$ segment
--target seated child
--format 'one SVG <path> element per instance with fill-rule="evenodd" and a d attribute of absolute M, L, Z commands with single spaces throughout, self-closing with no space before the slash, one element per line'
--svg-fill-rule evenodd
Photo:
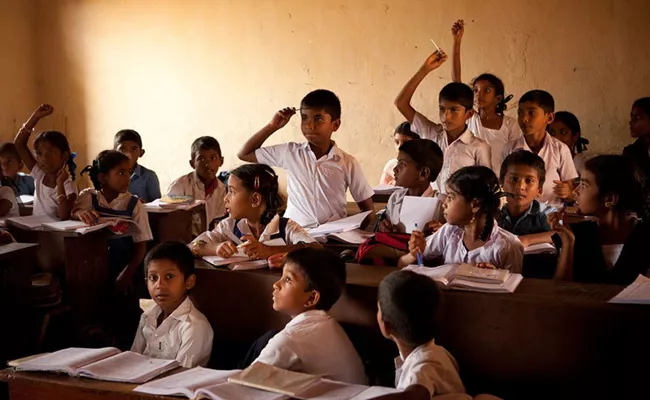
<path fill-rule="evenodd" d="M 441 124 L 434 123 L 415 110 L 410 103 L 415 91 L 425 77 L 447 60 L 447 55 L 441 51 L 431 54 L 413 77 L 408 81 L 395 100 L 395 104 L 404 117 L 412 124 L 410 128 L 422 138 L 432 140 L 439 145 L 444 155 L 444 162 L 440 173 L 435 183 L 435 188 L 441 193 L 445 193 L 447 180 L 451 174 L 463 167 L 476 165 L 491 168 L 491 149 L 489 144 L 476 136 L 467 128 L 467 122 L 473 114 L 473 97 L 472 89 L 463 83 L 453 82 L 444 86 L 439 95 L 439 113 Z"/>
<path fill-rule="evenodd" d="M 555 278 L 576 281 L 627 285 L 634 281 L 639 274 L 646 274 L 650 268 L 650 258 L 646 257 L 650 234 L 650 226 L 648 222 L 650 205 L 644 195 L 638 171 L 632 163 L 623 156 L 615 155 L 601 155 L 587 161 L 581 177 L 581 182 L 576 191 L 576 204 L 581 214 L 597 217 L 597 222 L 591 221 L 580 222 L 566 226 L 561 222 L 562 218 L 556 213 L 549 216 L 550 225 L 560 236 L 562 247 Z"/>
<path fill-rule="evenodd" d="M 14 143 L 10 142 L 5 142 L 0 147 L 0 165 L 1 169 L 0 176 L 2 177 L 0 184 L 12 188 L 16 196 L 27 195 L 34 196 L 34 178 L 19 171 L 24 167 Z"/>
<path fill-rule="evenodd" d="M 34 141 L 34 147 L 36 154 L 35 159 L 28 145 L 30 136 L 39 120 L 51 114 L 54 110 L 52 106 L 43 104 L 34 111 L 27 122 L 23 124 L 16 137 L 14 142 L 20 158 L 24 163 L 34 180 L 34 192 L 33 215 L 40 215 L 45 214 L 55 219 L 66 220 L 70 218 L 70 213 L 77 198 L 78 191 L 74 181 L 76 166 L 74 162 L 74 153 L 71 153 L 67 139 L 63 133 L 56 131 L 46 131 L 39 134 Z"/>
<path fill-rule="evenodd" d="M 544 161 L 536 154 L 523 150 L 518 150 L 507 156 L 502 163 L 500 175 L 500 182 L 506 194 L 508 194 L 507 203 L 497 214 L 496 218 L 500 227 L 518 236 L 524 248 L 538 243 L 553 243 L 551 238 L 553 234 L 547 220 L 547 215 L 557 210 L 547 205 L 539 203 L 535 198 L 541 194 L 546 175 Z"/>
<path fill-rule="evenodd" d="M 581 136 L 581 129 L 579 121 L 575 115 L 566 111 L 560 111 L 555 114 L 553 122 L 549 125 L 548 130 L 551 135 L 567 145 L 571 152 L 576 170 L 580 173 L 584 168 L 585 163 L 590 157 L 589 153 L 587 149 L 588 140 Z"/>
<path fill-rule="evenodd" d="M 416 263 L 419 252 L 425 259 L 442 257 L 443 264 L 470 263 L 481 267 L 509 269 L 513 272 L 521 272 L 523 259 L 523 248 L 521 242 L 512 234 L 499 227 L 494 221 L 502 195 L 497 177 L 491 169 L 480 166 L 464 167 L 456 172 L 447 180 L 447 194 L 442 210 L 447 223 L 426 239 L 423 233 L 418 231 L 413 232 L 409 244 L 409 253 L 402 257 L 397 265 L 401 267 Z"/>
<path fill-rule="evenodd" d="M 346 280 L 346 272 L 345 265 L 338 255 L 328 250 L 310 248 L 297 250 L 288 254 L 282 276 L 273 286 L 273 306 L 274 310 L 288 314 L 292 319 L 285 328 L 271 339 L 255 361 L 258 361 L 285 369 L 319 376 L 324 378 L 356 384 L 367 384 L 363 364 L 353 345 L 340 325 L 328 314 L 328 310 L 337 302 L 344 288 Z"/>
<path fill-rule="evenodd" d="M 650 97 L 644 97 L 636 100 L 633 104 L 630 116 L 630 129 L 631 137 L 636 140 L 634 143 L 625 147 L 623 151 L 623 155 L 631 160 L 638 167 L 644 178 L 643 183 L 646 193 L 650 193 Z"/>
<path fill-rule="evenodd" d="M 434 396 L 453 393 L 466 393 L 458 371 L 458 366 L 453 356 L 443 347 L 436 345 L 434 338 L 437 322 L 436 314 L 439 310 L 442 293 L 435 282 L 428 277 L 409 271 L 395 271 L 384 278 L 378 288 L 378 305 L 377 320 L 383 335 L 396 343 L 400 354 L 395 360 L 396 369 L 395 386 L 405 392 L 381 397 L 388 399 L 430 399 Z"/>
<path fill-rule="evenodd" d="M 4 218 L 19 217 L 19 210 L 17 202 L 15 193 L 10 187 L 6 186 L 0 186 L 0 218 Z"/>
<path fill-rule="evenodd" d="M 191 158 L 189 162 L 194 171 L 175 180 L 168 189 L 168 195 L 192 196 L 196 200 L 204 200 L 208 225 L 202 226 L 200 219 L 195 218 L 193 222 L 193 231 L 196 235 L 208 229 L 215 219 L 222 218 L 225 214 L 224 197 L 226 193 L 226 187 L 217 177 L 217 172 L 223 164 L 223 159 L 219 143 L 215 138 L 208 136 L 203 136 L 196 139 L 191 146 Z"/>
<path fill-rule="evenodd" d="M 125 129 L 117 132 L 114 138 L 114 149 L 130 157 L 130 167 L 132 171 L 131 180 L 129 186 L 129 192 L 134 195 L 138 196 L 143 202 L 147 203 L 160 198 L 161 194 L 159 181 L 155 172 L 146 168 L 138 163 L 138 159 L 144 155 L 145 151 L 143 148 L 141 136 L 135 130 Z"/>
<path fill-rule="evenodd" d="M 185 245 L 179 242 L 165 242 L 154 247 L 145 258 L 145 276 L 149 293 L 157 305 L 142 315 L 131 350 L 152 358 L 167 359 L 175 359 L 182 367 L 191 368 L 198 366 L 206 366 L 210 357 L 213 339 L 213 331 L 207 319 L 194 305 L 188 295 L 189 291 L 194 287 L 196 279 L 193 254 Z"/>
<path fill-rule="evenodd" d="M 406 121 L 398 125 L 393 135 L 396 149 L 397 150 L 406 142 L 415 139 L 420 139 L 419 135 L 411 131 L 410 123 Z M 383 169 L 379 184 L 391 185 L 395 185 L 394 169 L 398 161 L 396 158 L 388 161 Z"/>
<path fill-rule="evenodd" d="M 218 223 L 214 230 L 202 233 L 190 245 L 193 253 L 199 256 L 213 255 L 228 258 L 239 252 L 236 243 L 243 242 L 241 246 L 246 254 L 252 258 L 267 259 L 273 255 L 280 254 L 305 247 L 321 247 L 301 226 L 289 219 L 280 217 L 277 212 L 282 203 L 279 191 L 277 176 L 271 167 L 263 164 L 245 164 L 231 171 L 228 183 L 228 192 L 225 197 L 225 204 L 229 216 Z M 263 243 L 279 238 L 284 240 L 284 245 L 269 246 Z"/>
<path fill-rule="evenodd" d="M 504 148 L 503 159 L 508 155 L 518 149 L 530 151 L 538 155 L 544 160 L 546 171 L 545 183 L 539 201 L 555 207 L 562 206 L 564 202 L 572 202 L 572 181 L 578 177 L 570 149 L 563 143 L 549 134 L 546 127 L 554 121 L 554 99 L 548 92 L 541 90 L 533 90 L 526 93 L 519 99 L 518 122 L 524 134 L 522 138 L 507 143 Z"/>
<path fill-rule="evenodd" d="M 341 150 L 331 138 L 333 133 L 341 126 L 341 106 L 338 97 L 330 91 L 321 89 L 311 92 L 302 99 L 300 108 L 301 126 L 302 133 L 307 141 L 303 143 L 291 142 L 272 146 L 260 147 L 272 134 L 285 126 L 296 112 L 295 108 L 286 108 L 278 111 L 269 124 L 263 128 L 247 141 L 237 155 L 243 161 L 260 163 L 283 168 L 288 172 L 288 204 L 284 216 L 293 220 L 307 229 L 331 221 L 346 217 L 346 193 L 348 188 L 362 212 L 374 210 L 372 198 L 374 192 L 368 183 L 357 160 L 349 154 Z"/>

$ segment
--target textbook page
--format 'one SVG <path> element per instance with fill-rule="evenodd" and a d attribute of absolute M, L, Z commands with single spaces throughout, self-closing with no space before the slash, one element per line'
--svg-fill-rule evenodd
<path fill-rule="evenodd" d="M 331 400 L 346 399 L 350 399 L 365 391 L 369 387 L 362 385 L 353 384 L 325 379 L 321 379 L 320 382 L 309 387 L 305 390 L 297 395 L 296 397 L 300 399 Z"/>
<path fill-rule="evenodd" d="M 150 358 L 134 352 L 126 351 L 111 357 L 104 359 L 81 368 L 78 372 L 79 376 L 101 380 L 131 383 L 143 383 L 148 381 L 161 374 L 176 368 L 180 365 L 174 360 Z"/>
<path fill-rule="evenodd" d="M 159 379 L 139 386 L 133 390 L 137 392 L 156 395 L 183 396 L 190 398 L 194 398 L 199 389 L 212 386 L 226 382 L 228 377 L 241 371 L 239 370 L 233 370 L 229 371 L 215 370 L 202 367 L 196 367 L 191 369 Z"/>
<path fill-rule="evenodd" d="M 550 243 L 542 243 L 538 244 L 532 245 L 524 248 L 524 254 L 556 254 L 557 251 L 554 245 Z"/>
<path fill-rule="evenodd" d="M 239 373 L 228 378 L 228 382 L 283 394 L 294 397 L 298 394 L 304 391 L 310 386 L 320 381 L 319 377 L 312 375 L 285 370 L 274 366 L 263 363 L 258 361 Z"/>
<path fill-rule="evenodd" d="M 333 233 L 348 231 L 360 228 L 365 218 L 373 211 L 366 211 L 358 214 L 323 224 L 315 228 L 308 230 L 308 232 L 312 237 L 323 236 Z"/>
<path fill-rule="evenodd" d="M 410 234 L 417 229 L 422 231 L 428 222 L 433 221 L 437 211 L 441 205 L 440 200 L 436 197 L 404 196 L 399 218 L 400 222 L 405 228 L 405 232 Z M 416 223 L 418 228 L 414 227 Z"/>
<path fill-rule="evenodd" d="M 362 244 L 368 239 L 372 238 L 375 233 L 373 232 L 364 231 L 360 229 L 356 229 L 348 231 L 335 233 L 328 235 L 330 238 L 338 240 L 345 243 L 354 244 Z"/>
<path fill-rule="evenodd" d="M 395 388 L 384 387 L 378 386 L 372 386 L 367 389 L 358 395 L 352 398 L 351 400 L 367 400 L 372 399 L 376 397 L 388 394 L 398 393 L 402 391 Z"/>
<path fill-rule="evenodd" d="M 650 278 L 642 275 L 639 275 L 636 280 L 611 299 L 608 303 L 629 304 L 650 304 Z"/>
<path fill-rule="evenodd" d="M 16 368 L 17 371 L 39 371 L 62 372 L 74 376 L 81 367 L 114 355 L 120 353 L 119 349 L 111 347 L 95 349 L 81 348 L 74 348 L 74 347 L 57 351 L 20 364 Z"/>
<path fill-rule="evenodd" d="M 224 400 L 230 400 L 234 399 L 241 400 L 277 400 L 288 399 L 288 396 L 276 393 L 253 388 L 251 387 L 226 382 L 223 383 L 200 389 L 196 392 L 196 398 L 199 399 Z"/>
<path fill-rule="evenodd" d="M 157 199 L 153 201 L 145 204 L 144 203 L 145 211 L 153 213 L 170 213 L 179 210 L 190 210 L 206 202 L 203 200 L 195 200 L 189 204 L 180 204 L 166 203 L 161 201 L 161 199 Z"/>
<path fill-rule="evenodd" d="M 5 221 L 10 224 L 19 228 L 27 230 L 37 230 L 42 229 L 42 224 L 47 223 L 58 222 L 58 220 L 51 217 L 46 214 L 40 215 L 34 215 L 19 217 L 7 218 Z"/>

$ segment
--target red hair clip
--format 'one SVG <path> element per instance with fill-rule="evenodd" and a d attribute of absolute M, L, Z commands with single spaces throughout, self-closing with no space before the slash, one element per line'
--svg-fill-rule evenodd
<path fill-rule="evenodd" d="M 260 186 L 260 181 L 259 176 L 255 176 L 254 183 L 254 190 L 259 190 Z"/>

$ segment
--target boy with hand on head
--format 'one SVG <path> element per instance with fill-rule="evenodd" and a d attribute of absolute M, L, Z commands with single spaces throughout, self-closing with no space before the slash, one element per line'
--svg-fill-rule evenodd
<path fill-rule="evenodd" d="M 203 136 L 198 138 L 192 143 L 190 165 L 194 171 L 175 180 L 168 189 L 168 196 L 191 196 L 196 200 L 204 200 L 205 204 L 207 220 L 207 226 L 201 225 L 200 219 L 194 219 L 193 224 L 193 233 L 198 234 L 209 229 L 211 222 L 225 215 L 225 203 L 226 187 L 217 177 L 218 170 L 223 164 L 224 159 L 222 155 L 219 142 L 215 138 L 208 136 Z"/>
<path fill-rule="evenodd" d="M 346 271 L 344 262 L 334 253 L 326 249 L 305 248 L 288 253 L 281 278 L 273 286 L 273 309 L 287 314 L 293 318 L 285 328 L 271 339 L 255 361 L 261 362 L 284 369 L 316 375 L 324 378 L 356 384 L 367 384 L 362 362 L 353 345 L 340 325 L 328 314 L 328 310 L 337 302 L 344 288 L 346 280 Z"/>
<path fill-rule="evenodd" d="M 35 186 L 33 177 L 20 172 L 24 165 L 14 143 L 10 142 L 5 142 L 0 147 L 0 185 L 12 188 L 16 196 L 25 195 L 34 195 Z"/>
<path fill-rule="evenodd" d="M 130 129 L 124 129 L 117 132 L 114 138 L 114 149 L 129 156 L 131 163 L 130 167 L 132 171 L 131 180 L 129 186 L 129 192 L 139 197 L 143 202 L 147 203 L 160 198 L 161 194 L 159 181 L 155 172 L 146 168 L 138 163 L 138 159 L 144 155 L 145 151 L 142 146 L 142 139 L 137 131 Z"/>
<path fill-rule="evenodd" d="M 554 121 L 554 100 L 550 93 L 542 90 L 533 90 L 524 94 L 519 100 L 518 121 L 523 133 L 523 137 L 507 143 L 504 148 L 503 158 L 515 151 L 521 149 L 529 151 L 540 156 L 545 163 L 546 173 L 544 185 L 538 201 L 557 207 L 568 201 L 573 201 L 572 190 L 572 181 L 579 177 L 574 164 L 570 149 L 564 143 L 550 135 L 547 131 L 547 126 Z"/>
<path fill-rule="evenodd" d="M 307 141 L 303 143 L 290 142 L 273 146 L 261 147 L 266 140 L 275 132 L 285 126 L 296 112 L 295 108 L 285 108 L 277 112 L 269 124 L 263 128 L 247 141 L 237 155 L 243 161 L 260 163 L 283 168 L 288 171 L 288 204 L 284 216 L 307 228 L 346 217 L 346 192 L 348 188 L 361 211 L 373 211 L 372 197 L 374 192 L 366 180 L 359 163 L 354 157 L 339 149 L 331 136 L 341 125 L 341 106 L 338 97 L 331 91 L 320 89 L 311 92 L 302 99 L 300 108 L 301 130 Z"/>
<path fill-rule="evenodd" d="M 486 166 L 491 169 L 491 149 L 488 143 L 474 135 L 467 127 L 467 122 L 473 114 L 473 100 L 474 96 L 471 88 L 463 83 L 453 82 L 444 86 L 439 95 L 439 111 L 441 124 L 434 123 L 415 110 L 411 104 L 412 98 L 417 88 L 428 74 L 442 65 L 447 59 L 447 55 L 441 50 L 430 55 L 416 73 L 406 84 L 395 99 L 395 104 L 400 112 L 411 124 L 412 130 L 424 139 L 430 139 L 440 146 L 444 154 L 444 162 L 436 183 L 437 189 L 442 193 L 446 193 L 446 181 L 454 172 L 463 167 L 470 166 Z"/>
<path fill-rule="evenodd" d="M 145 257 L 145 277 L 149 293 L 156 304 L 154 308 L 142 315 L 131 350 L 153 358 L 177 360 L 180 365 L 187 368 L 207 365 L 212 350 L 213 332 L 207 319 L 193 304 L 187 293 L 194 287 L 196 278 L 194 266 L 194 258 L 191 252 L 182 242 L 165 242 L 154 247 Z"/>

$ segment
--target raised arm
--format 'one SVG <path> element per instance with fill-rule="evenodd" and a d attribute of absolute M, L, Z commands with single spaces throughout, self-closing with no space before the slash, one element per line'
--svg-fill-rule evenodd
<path fill-rule="evenodd" d="M 462 19 L 458 19 L 453 25 L 451 30 L 453 38 L 452 65 L 452 82 L 462 82 L 461 77 L 461 40 L 464 33 L 464 22 Z"/>
<path fill-rule="evenodd" d="M 40 119 L 52 114 L 54 110 L 52 106 L 48 104 L 42 104 L 32 113 L 30 117 L 19 130 L 14 141 L 17 151 L 21 159 L 27 168 L 31 171 L 36 164 L 36 161 L 32 153 L 29 149 L 28 144 L 29 139 L 32 132 Z"/>
<path fill-rule="evenodd" d="M 403 116 L 411 123 L 413 123 L 416 110 L 411 105 L 412 98 L 417 88 L 423 80 L 429 73 L 442 65 L 448 58 L 445 52 L 441 50 L 430 55 L 418 70 L 405 85 L 399 93 L 394 102 L 395 105 Z"/>
<path fill-rule="evenodd" d="M 295 108 L 287 107 L 277 112 L 269 123 L 249 139 L 246 142 L 237 155 L 240 160 L 248 162 L 257 162 L 255 151 L 260 148 L 265 141 L 275 132 L 285 126 L 296 112 Z"/>

